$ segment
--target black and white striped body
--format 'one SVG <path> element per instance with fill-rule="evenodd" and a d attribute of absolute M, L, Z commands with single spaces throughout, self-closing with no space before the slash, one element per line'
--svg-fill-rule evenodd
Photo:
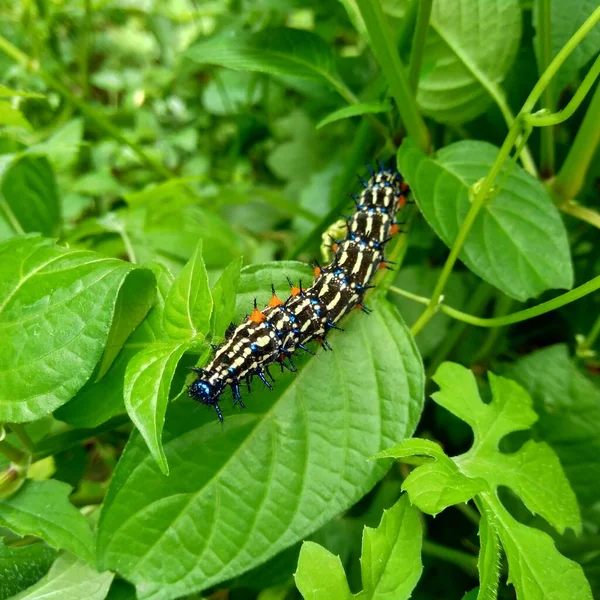
<path fill-rule="evenodd" d="M 240 383 L 257 375 L 267 386 L 271 387 L 264 375 L 269 365 L 277 362 L 294 371 L 290 356 L 298 349 L 308 350 L 305 345 L 314 340 L 323 340 L 330 329 L 351 310 L 362 303 L 362 299 L 377 271 L 384 262 L 384 246 L 394 232 L 396 214 L 406 201 L 407 188 L 398 172 L 382 169 L 371 177 L 356 202 L 356 211 L 347 221 L 347 234 L 343 241 L 334 243 L 335 254 L 329 266 L 317 269 L 316 279 L 308 289 L 292 286 L 292 295 L 283 303 L 275 295 L 264 310 L 255 309 L 248 319 L 239 325 L 223 345 L 218 348 L 212 361 L 203 369 L 198 369 L 199 378 L 189 386 L 188 394 L 200 402 L 214 407 L 220 420 L 223 419 L 217 402 L 226 386 L 231 386 L 235 402 L 242 404 L 239 389 Z"/>

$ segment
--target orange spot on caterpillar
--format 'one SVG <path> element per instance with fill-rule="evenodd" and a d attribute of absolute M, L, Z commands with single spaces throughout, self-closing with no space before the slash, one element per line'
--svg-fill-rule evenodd
<path fill-rule="evenodd" d="M 260 311 L 255 307 L 252 313 L 249 317 L 249 320 L 257 324 L 261 323 L 265 321 L 267 317 Z"/>
<path fill-rule="evenodd" d="M 322 271 L 323 270 L 319 267 L 317 266 L 313 268 L 315 277 L 321 276 L 320 275 Z"/>
<path fill-rule="evenodd" d="M 284 304 L 284 302 L 279 299 L 274 293 L 268 304 L 269 307 L 276 307 L 280 306 Z"/>
<path fill-rule="evenodd" d="M 393 224 L 391 228 L 390 229 L 390 235 L 394 235 L 398 233 L 399 231 L 399 227 L 397 224 Z"/>
<path fill-rule="evenodd" d="M 334 243 L 335 244 L 332 244 L 331 248 L 334 252 L 338 252 L 337 251 L 339 247 L 339 245 L 338 243 Z"/>
<path fill-rule="evenodd" d="M 291 295 L 292 296 L 294 297 L 300 294 L 301 293 L 301 289 L 299 287 L 293 286 L 292 286 L 290 291 Z"/>

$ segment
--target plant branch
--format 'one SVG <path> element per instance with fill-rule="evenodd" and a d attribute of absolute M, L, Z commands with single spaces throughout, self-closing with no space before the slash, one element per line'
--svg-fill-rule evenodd
<path fill-rule="evenodd" d="M 533 307 L 503 316 L 491 318 L 483 318 L 468 314 L 441 303 L 435 308 L 455 319 L 480 327 L 500 327 L 528 320 L 559 308 L 577 300 L 595 291 L 600 288 L 600 275 L 576 288 L 557 297 Z M 408 292 L 394 286 L 390 286 L 390 291 L 428 306 L 431 304 L 431 299 Z"/>
<path fill-rule="evenodd" d="M 453 564 L 459 567 L 472 576 L 477 576 L 477 558 L 465 552 L 461 551 L 441 545 L 426 539 L 422 541 L 422 548 L 423 554 L 435 557 Z"/>
<path fill-rule="evenodd" d="M 551 60 L 551 11 L 550 0 L 539 0 L 537 15 L 538 19 L 537 28 L 537 36 L 538 46 L 537 50 L 538 62 L 538 66 L 540 74 L 547 68 Z M 541 171 L 545 178 L 549 176 L 554 172 L 554 131 L 551 125 L 541 131 Z M 547 110 L 552 111 L 554 107 L 554 100 L 553 95 L 552 82 L 550 81 L 545 89 L 543 97 L 545 106 Z"/>
<path fill-rule="evenodd" d="M 594 210 L 578 204 L 575 200 L 570 200 L 562 203 L 558 206 L 560 210 L 593 226 L 600 229 L 600 213 Z"/>
<path fill-rule="evenodd" d="M 411 49 L 409 65 L 409 73 L 408 77 L 410 88 L 416 96 L 417 91 L 425 46 L 432 8 L 433 0 L 421 0 L 418 5 L 418 9 L 416 22 L 416 26 Z"/>
<path fill-rule="evenodd" d="M 0 440 L 0 452 L 13 463 L 18 464 L 23 464 L 27 461 L 28 453 L 14 446 L 5 440 Z"/>
<path fill-rule="evenodd" d="M 386 79 L 403 123 L 408 133 L 416 142 L 423 152 L 429 153 L 430 148 L 430 136 L 418 108 L 410 87 L 404 66 L 401 61 L 395 44 L 389 34 L 387 22 L 380 5 L 379 0 L 355 0 L 365 23 L 368 33 L 373 52 Z"/>

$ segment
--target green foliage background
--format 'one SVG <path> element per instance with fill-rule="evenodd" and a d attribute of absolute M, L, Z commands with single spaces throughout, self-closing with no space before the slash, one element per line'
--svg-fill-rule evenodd
<path fill-rule="evenodd" d="M 600 301 L 599 204 L 600 158 L 600 9 L 594 0 L 143 0 L 0 0 L 0 599 L 65 598 L 103 600 L 194 598 L 243 600 L 454 599 L 600 599 Z M 346 195 L 361 188 L 355 176 L 380 160 L 392 161 L 409 183 L 415 202 L 402 211 L 402 232 L 387 248 L 395 269 L 376 276 L 377 287 L 366 300 L 373 314 L 353 314 L 328 338 L 335 351 L 297 357 L 298 374 L 282 373 L 272 393 L 254 384 L 243 411 L 223 397 L 224 424 L 186 396 L 191 367 L 205 364 L 231 322 L 240 323 L 255 301 L 267 303 L 272 285 L 286 298 L 289 278 L 311 281 L 310 259 L 327 260 L 328 230 L 352 205 Z"/>

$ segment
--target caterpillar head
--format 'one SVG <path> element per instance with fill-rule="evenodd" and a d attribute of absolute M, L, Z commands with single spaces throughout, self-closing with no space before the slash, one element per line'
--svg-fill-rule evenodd
<path fill-rule="evenodd" d="M 223 389 L 223 385 L 216 385 L 209 382 L 206 372 L 200 369 L 193 369 L 199 373 L 199 377 L 188 387 L 188 395 L 195 400 L 204 405 L 210 406 L 214 407 L 217 414 L 220 420 L 223 421 L 220 409 L 218 405 L 219 397 Z"/>

